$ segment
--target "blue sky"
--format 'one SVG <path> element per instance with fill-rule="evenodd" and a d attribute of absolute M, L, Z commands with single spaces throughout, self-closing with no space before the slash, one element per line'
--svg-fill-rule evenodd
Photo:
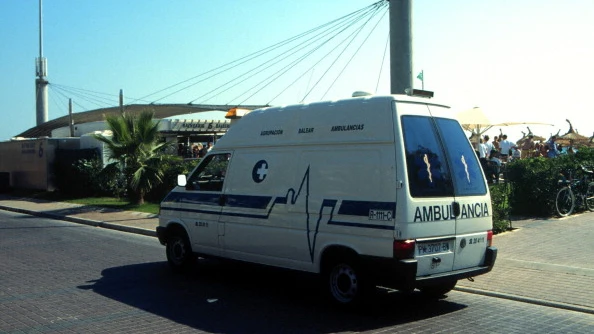
<path fill-rule="evenodd" d="M 90 101 L 73 94 L 82 90 L 113 100 L 112 105 L 117 105 L 119 89 L 123 89 L 127 103 L 186 80 L 372 4 L 374 0 L 311 0 L 289 1 L 265 0 L 189 0 L 99 1 L 45 0 L 43 4 L 44 28 L 44 56 L 48 59 L 49 101 L 49 120 L 68 114 L 67 98 L 73 98 L 75 112 L 107 107 L 106 102 Z M 454 112 L 479 106 L 492 118 L 499 121 L 534 121 L 551 123 L 555 126 L 530 126 L 534 133 L 544 136 L 568 130 L 567 117 L 581 134 L 591 136 L 594 131 L 594 113 L 589 102 L 594 74 L 594 2 L 590 0 L 549 1 L 545 0 L 457 0 L 453 1 L 413 0 L 413 73 L 424 71 L 426 89 L 435 91 L 436 99 L 452 106 Z M 35 125 L 34 59 L 38 56 L 38 0 L 5 0 L 0 2 L 0 96 L 2 100 L 0 115 L 0 140 L 7 140 Z M 355 90 L 365 90 L 382 94 L 389 93 L 389 64 L 381 67 L 388 30 L 387 14 L 335 83 L 330 84 L 338 74 L 330 74 L 305 98 L 306 102 L 347 97 Z M 307 59 L 294 70 L 245 102 L 256 104 L 287 104 L 300 102 L 330 64 Z M 237 103 L 237 92 L 226 91 L 206 101 L 201 96 L 254 66 L 246 65 L 164 98 L 158 103 L 203 103 L 216 104 Z M 514 140 L 525 127 L 502 128 Z M 142 100 L 148 102 L 167 94 L 161 93 Z M 350 46 L 348 58 L 358 46 L 357 42 Z M 290 87 L 275 99 L 280 87 Z M 487 133 L 494 135 L 499 133 L 499 127 Z M 416 88 L 420 88 L 421 82 L 415 79 Z"/>

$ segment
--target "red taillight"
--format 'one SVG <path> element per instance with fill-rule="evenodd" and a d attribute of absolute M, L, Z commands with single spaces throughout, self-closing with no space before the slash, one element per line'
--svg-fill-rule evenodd
<path fill-rule="evenodd" d="M 489 230 L 487 233 L 487 245 L 488 247 L 492 246 L 493 233 L 492 230 Z"/>
<path fill-rule="evenodd" d="M 394 258 L 399 259 L 401 259 L 414 258 L 415 242 L 414 240 L 394 240 L 393 245 L 393 254 Z"/>

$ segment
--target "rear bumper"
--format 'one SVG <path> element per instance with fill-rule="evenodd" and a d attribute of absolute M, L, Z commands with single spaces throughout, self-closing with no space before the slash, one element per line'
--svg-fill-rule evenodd
<path fill-rule="evenodd" d="M 487 273 L 492 270 L 496 260 L 497 254 L 497 247 L 488 247 L 486 251 L 485 260 L 484 264 L 481 266 L 446 272 L 429 276 L 420 277 L 416 277 L 417 267 L 417 261 L 413 259 L 399 260 L 371 257 L 364 257 L 364 263 L 367 273 L 371 274 L 376 283 L 383 286 L 403 290 L 409 290 L 420 287 L 439 284 L 439 283 L 473 277 Z"/>

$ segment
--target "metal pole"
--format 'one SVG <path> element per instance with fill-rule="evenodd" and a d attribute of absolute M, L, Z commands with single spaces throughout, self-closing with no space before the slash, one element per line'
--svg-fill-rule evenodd
<path fill-rule="evenodd" d="M 123 103 L 123 89 L 120 89 L 119 97 L 119 101 L 120 111 L 122 113 L 124 112 Z"/>
<path fill-rule="evenodd" d="M 413 87 L 412 64 L 412 7 L 411 0 L 390 0 L 390 62 L 391 84 L 391 94 L 405 94 L 405 89 Z"/>
<path fill-rule="evenodd" d="M 46 67 L 47 65 L 46 60 L 43 56 L 42 31 L 43 24 L 42 23 L 42 0 L 39 0 L 39 58 L 36 59 L 36 71 L 37 77 L 35 81 L 36 91 L 36 121 L 38 126 L 48 121 L 48 92 L 47 88 L 48 82 L 45 78 L 46 74 Z"/>
<path fill-rule="evenodd" d="M 72 99 L 69 99 L 69 114 L 70 132 L 70 137 L 74 137 L 74 123 L 73 118 L 72 103 Z"/>
<path fill-rule="evenodd" d="M 43 51 L 42 40 L 42 34 L 43 30 L 42 23 L 42 0 L 39 0 L 39 57 L 42 58 L 43 56 L 42 49 Z"/>

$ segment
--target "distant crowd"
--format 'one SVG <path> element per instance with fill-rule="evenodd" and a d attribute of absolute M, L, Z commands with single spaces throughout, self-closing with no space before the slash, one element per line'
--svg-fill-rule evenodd
<path fill-rule="evenodd" d="M 479 159 L 490 182 L 498 182 L 502 168 L 506 163 L 515 159 L 519 159 L 535 157 L 540 157 L 553 158 L 559 156 L 562 148 L 556 142 L 557 137 L 553 136 L 545 142 L 535 142 L 532 133 L 525 138 L 515 143 L 508 140 L 507 135 L 504 134 L 500 136 L 495 136 L 491 142 L 488 134 L 479 140 L 478 153 Z M 568 147 L 567 154 L 574 154 L 573 147 Z"/>
<path fill-rule="evenodd" d="M 208 142 L 206 145 L 202 143 L 194 143 L 190 146 L 183 143 L 178 143 L 178 150 L 177 155 L 186 158 L 202 158 L 211 150 L 213 146 L 213 142 Z"/>
<path fill-rule="evenodd" d="M 478 150 L 479 158 L 489 159 L 493 157 L 497 157 L 505 162 L 509 161 L 513 159 L 518 159 L 534 157 L 542 157 L 553 158 L 559 156 L 562 150 L 562 146 L 556 143 L 557 136 L 553 135 L 546 142 L 534 141 L 534 137 L 531 133 L 525 138 L 515 143 L 508 140 L 506 134 L 499 136 L 495 136 L 491 142 L 490 137 L 487 135 L 480 139 Z M 568 155 L 574 153 L 573 148 L 570 146 L 567 150 Z"/>

